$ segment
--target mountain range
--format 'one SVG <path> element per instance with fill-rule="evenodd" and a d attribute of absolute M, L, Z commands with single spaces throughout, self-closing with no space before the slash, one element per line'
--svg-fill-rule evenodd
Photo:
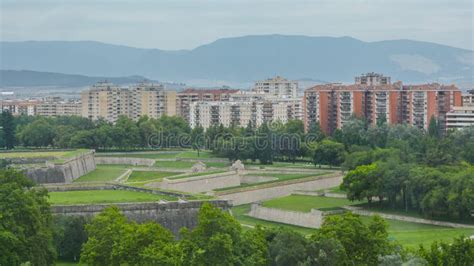
<path fill-rule="evenodd" d="M 55 73 L 49 72 L 42 72 L 26 70 L 0 70 L 0 86 L 9 87 L 44 86 L 73 87 L 89 86 L 100 81 L 108 81 L 119 85 L 132 84 L 140 82 L 145 80 L 153 82 L 158 82 L 149 80 L 147 78 L 140 76 L 116 77 L 101 77 L 70 74 Z"/>
<path fill-rule="evenodd" d="M 0 42 L 1 54 L 0 70 L 26 70 L 106 77 L 128 77 L 138 75 L 162 81 L 175 81 L 201 85 L 213 85 L 239 83 L 247 83 L 277 75 L 281 75 L 290 79 L 301 79 L 322 80 L 330 82 L 351 82 L 356 75 L 366 72 L 378 72 L 392 77 L 392 81 L 399 80 L 410 82 L 473 83 L 474 63 L 474 51 L 426 42 L 407 40 L 392 40 L 373 42 L 366 42 L 349 37 L 319 37 L 276 35 L 261 35 L 219 39 L 211 43 L 189 50 L 170 51 L 157 49 L 146 49 L 88 41 L 46 41 Z M 3 78 L 9 79 L 9 73 L 2 73 Z"/>

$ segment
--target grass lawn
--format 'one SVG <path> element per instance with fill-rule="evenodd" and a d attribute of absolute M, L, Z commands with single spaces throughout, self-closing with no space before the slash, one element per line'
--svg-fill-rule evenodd
<path fill-rule="evenodd" d="M 434 241 L 452 241 L 454 237 L 458 237 L 461 235 L 469 236 L 474 234 L 474 229 L 459 229 L 435 226 L 394 220 L 388 220 L 386 219 L 388 226 L 389 239 L 395 241 L 408 248 L 416 248 L 421 244 L 427 247 Z M 291 229 L 305 235 L 311 234 L 317 231 L 317 229 L 313 229 L 261 220 L 246 215 L 250 210 L 250 204 L 237 206 L 232 208 L 232 212 L 235 218 L 242 224 L 254 226 L 258 224 L 268 228 L 275 228 L 282 227 Z M 371 217 L 361 216 L 362 221 L 366 223 L 370 223 Z"/>
<path fill-rule="evenodd" d="M 107 203 L 132 202 L 136 202 L 159 201 L 160 199 L 171 200 L 175 200 L 175 198 L 170 196 L 138 192 L 134 191 L 118 190 L 86 190 L 82 191 L 51 192 L 49 192 L 50 199 L 48 200 L 54 205 L 88 204 Z"/>
<path fill-rule="evenodd" d="M 284 197 L 278 198 L 262 202 L 263 206 L 273 208 L 296 211 L 305 212 L 310 212 L 311 209 L 328 209 L 340 207 L 347 205 L 353 205 L 361 202 L 352 202 L 346 199 L 323 197 L 312 196 L 302 195 L 291 195 Z"/>
<path fill-rule="evenodd" d="M 34 151 L 12 152 L 1 152 L 0 154 L 0 158 L 38 158 L 49 157 L 66 158 L 76 156 L 88 150 L 84 149 L 77 149 L 79 150 L 65 151 Z"/>
<path fill-rule="evenodd" d="M 469 236 L 474 234 L 474 229 L 453 228 L 430 225 L 394 220 L 385 219 L 389 227 L 388 226 L 389 239 L 396 241 L 403 245 L 404 247 L 417 248 L 421 243 L 427 247 L 434 241 L 452 241 L 452 239 L 461 235 Z M 361 216 L 362 220 L 367 223 L 369 223 L 372 217 Z"/>
<path fill-rule="evenodd" d="M 126 171 L 129 166 L 127 165 L 97 165 L 97 169 L 73 181 L 76 182 L 101 182 L 112 181 L 114 180 Z"/>
<path fill-rule="evenodd" d="M 180 179 L 194 177 L 210 175 L 214 174 L 227 172 L 227 170 L 214 170 L 210 171 L 202 172 L 187 174 L 189 175 L 182 175 L 174 177 L 169 177 L 169 179 Z"/>
<path fill-rule="evenodd" d="M 341 190 L 339 186 L 335 186 L 337 187 L 329 188 L 328 191 L 332 193 L 342 194 L 346 194 L 346 191 Z"/>
<path fill-rule="evenodd" d="M 129 177 L 127 181 L 128 182 L 138 182 L 149 181 L 158 179 L 162 179 L 162 178 L 180 174 L 181 173 L 171 172 L 166 172 L 146 171 L 133 171 L 131 175 Z"/>
<path fill-rule="evenodd" d="M 474 224 L 474 219 L 472 219 L 458 220 L 449 218 L 441 217 L 426 217 L 414 210 L 405 211 L 404 209 L 400 208 L 394 208 L 390 207 L 386 204 L 381 205 L 377 202 L 375 202 L 370 205 L 366 203 L 360 204 L 356 206 L 361 207 L 362 207 L 367 210 L 377 212 L 389 214 L 401 215 L 406 216 L 418 218 L 428 219 L 440 221 L 444 221 L 457 223 L 470 224 Z"/>
<path fill-rule="evenodd" d="M 241 205 L 232 207 L 232 213 L 235 218 L 242 224 L 251 226 L 260 225 L 269 228 L 277 228 L 281 227 L 290 229 L 298 232 L 305 235 L 312 234 L 317 230 L 313 229 L 290 225 L 262 220 L 247 216 L 247 214 L 250 210 L 250 204 Z"/>
<path fill-rule="evenodd" d="M 161 159 L 186 158 L 187 159 L 198 159 L 203 158 L 201 159 L 212 158 L 219 158 L 214 156 L 211 151 L 199 151 L 199 157 L 197 151 L 191 150 L 186 150 L 184 151 L 168 151 L 146 152 L 138 152 L 118 154 L 106 155 L 108 157 L 125 157 L 138 158 Z"/>
<path fill-rule="evenodd" d="M 264 184 L 280 182 L 295 179 L 296 179 L 319 176 L 320 175 L 326 174 L 329 172 L 320 171 L 311 174 L 305 173 L 301 174 L 279 174 L 267 173 L 251 174 L 247 174 L 247 176 L 268 176 L 277 178 L 277 180 L 267 181 L 268 182 L 254 183 L 249 183 L 243 184 L 239 186 L 233 187 L 228 187 L 214 190 L 217 191 L 224 191 L 248 187 L 254 187 L 259 186 Z"/>
<path fill-rule="evenodd" d="M 191 169 L 191 167 L 197 162 L 179 161 L 157 161 L 154 166 L 156 167 L 173 168 L 183 169 L 187 168 Z M 227 166 L 227 163 L 221 162 L 204 162 L 204 163 L 207 167 L 211 167 L 222 168 Z"/>

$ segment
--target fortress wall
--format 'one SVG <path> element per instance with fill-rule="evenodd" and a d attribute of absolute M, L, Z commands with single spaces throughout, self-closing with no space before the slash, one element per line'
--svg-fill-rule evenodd
<path fill-rule="evenodd" d="M 95 157 L 96 163 L 97 164 L 121 164 L 132 165 L 139 166 L 137 165 L 146 166 L 152 166 L 155 164 L 155 160 L 151 159 L 143 158 L 137 158 L 117 157 Z"/>
<path fill-rule="evenodd" d="M 215 189 L 229 187 L 240 186 L 240 179 L 239 175 L 235 171 L 228 172 L 215 174 L 204 176 L 200 176 L 187 178 L 177 179 L 170 179 L 164 178 L 161 184 L 161 188 L 164 189 L 179 191 L 195 193 L 211 191 Z"/>
<path fill-rule="evenodd" d="M 197 224 L 198 213 L 203 203 L 207 202 L 225 211 L 229 210 L 231 206 L 228 201 L 218 200 L 214 200 L 212 201 L 198 201 L 176 202 L 159 202 L 137 203 L 98 204 L 94 205 L 52 205 L 52 211 L 53 215 L 82 216 L 92 217 L 98 214 L 106 208 L 113 205 L 117 206 L 129 219 L 140 223 L 151 221 L 157 222 L 173 232 L 177 236 L 181 228 L 186 227 L 190 229 L 194 228 Z"/>
<path fill-rule="evenodd" d="M 318 190 L 338 186 L 342 181 L 342 175 L 338 173 L 315 177 L 313 180 L 307 178 L 300 180 L 291 180 L 282 184 L 284 182 L 266 184 L 266 186 L 251 187 L 247 189 L 245 188 L 240 190 L 228 191 L 222 191 L 217 193 L 219 199 L 231 200 L 234 205 L 240 205 L 254 202 L 267 200 L 280 197 L 287 196 L 298 190 Z"/>
<path fill-rule="evenodd" d="M 277 209 L 273 208 L 264 207 L 257 203 L 252 203 L 251 210 L 248 215 L 252 217 L 264 220 L 282 223 L 305 227 L 312 228 L 320 228 L 322 223 L 324 219 L 323 212 L 313 209 L 309 213 Z"/>
<path fill-rule="evenodd" d="M 72 183 L 72 181 L 96 169 L 96 165 L 94 157 L 94 151 L 90 151 L 81 154 L 77 156 L 69 158 L 61 163 L 47 162 L 45 167 L 35 168 L 30 168 L 25 170 L 26 176 L 38 184 L 49 183 Z"/>

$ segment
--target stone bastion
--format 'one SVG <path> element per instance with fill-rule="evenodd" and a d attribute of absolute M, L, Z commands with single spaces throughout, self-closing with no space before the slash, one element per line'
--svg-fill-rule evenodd
<path fill-rule="evenodd" d="M 130 203 L 103 204 L 85 205 L 53 205 L 51 208 L 53 215 L 79 216 L 92 217 L 98 214 L 106 208 L 110 206 L 117 206 L 128 219 L 141 223 L 151 221 L 156 222 L 168 229 L 172 231 L 175 236 L 179 236 L 179 230 L 184 227 L 191 229 L 197 225 L 198 219 L 198 213 L 202 205 L 206 202 L 225 211 L 229 210 L 231 206 L 230 202 L 225 200 L 211 200 L 207 201 L 186 201 L 168 202 L 162 201 L 158 202 Z"/>

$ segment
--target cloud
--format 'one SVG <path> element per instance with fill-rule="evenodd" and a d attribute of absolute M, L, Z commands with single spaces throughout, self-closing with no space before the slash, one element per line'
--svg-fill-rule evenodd
<path fill-rule="evenodd" d="M 412 39 L 436 42 L 473 50 L 473 9 L 471 1 L 425 0 L 403 0 L 399 1 L 377 0 L 322 0 L 314 1 L 292 0 L 285 1 L 217 0 L 144 1 L 70 0 L 66 1 L 54 0 L 1 0 L 1 40 L 94 40 L 140 47 L 170 49 L 190 49 L 219 38 L 255 34 L 295 34 L 317 36 L 350 36 L 367 41 L 374 41 L 388 39 Z"/>

